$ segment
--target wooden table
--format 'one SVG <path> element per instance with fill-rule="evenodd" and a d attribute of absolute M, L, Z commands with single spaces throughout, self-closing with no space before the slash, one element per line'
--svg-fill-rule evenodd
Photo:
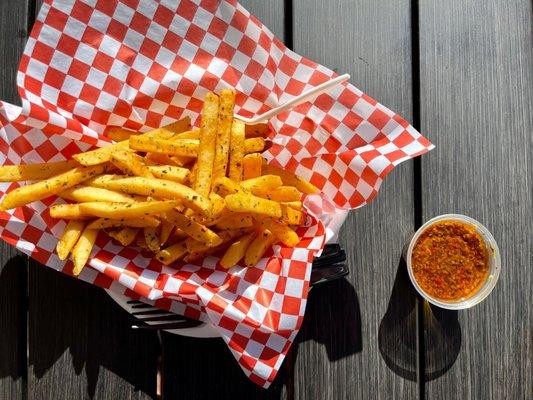
<path fill-rule="evenodd" d="M 340 239 L 348 254 L 351 273 L 348 279 L 324 285 L 311 293 L 304 325 L 276 381 L 268 391 L 260 389 L 246 379 L 221 340 L 199 340 L 163 334 L 161 344 L 155 332 L 131 332 L 131 319 L 101 290 L 41 267 L 2 243 L 0 270 L 0 399 L 95 399 L 156 398 L 156 376 L 161 373 L 163 398 L 375 399 L 524 399 L 533 397 L 532 276 L 532 180 L 533 84 L 532 17 L 530 0 L 461 1 L 355 0 L 349 1 L 293 0 L 247 1 L 242 3 L 294 50 L 338 71 L 351 73 L 352 83 L 408 119 L 438 147 L 416 161 L 404 163 L 388 177 L 375 203 L 351 213 Z M 493 232 L 502 252 L 503 267 L 499 283 L 490 297 L 474 309 L 450 313 L 424 305 L 411 288 L 400 255 L 403 244 L 422 222 L 446 212 L 465 213 L 482 222 Z M 15 84 L 17 64 L 39 5 L 33 0 L 4 0 L 0 2 L 0 98 L 18 104 Z"/>

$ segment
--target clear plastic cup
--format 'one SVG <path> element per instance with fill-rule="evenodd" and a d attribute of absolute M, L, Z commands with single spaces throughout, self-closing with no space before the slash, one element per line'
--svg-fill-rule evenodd
<path fill-rule="evenodd" d="M 471 307 L 479 303 L 487 297 L 494 288 L 498 280 L 501 267 L 501 259 L 498 246 L 492 235 L 485 226 L 470 217 L 458 214 L 445 214 L 431 219 L 418 229 L 412 238 L 404 254 L 410 279 L 415 288 L 422 297 L 432 304 L 445 309 L 455 310 L 466 309 Z M 412 265 L 412 253 L 416 243 L 421 234 L 429 227 L 436 223 L 443 221 L 456 221 L 473 227 L 482 238 L 488 252 L 489 271 L 486 280 L 474 294 L 468 297 L 453 301 L 449 301 L 435 298 L 426 293 L 418 284 L 414 276 Z"/>

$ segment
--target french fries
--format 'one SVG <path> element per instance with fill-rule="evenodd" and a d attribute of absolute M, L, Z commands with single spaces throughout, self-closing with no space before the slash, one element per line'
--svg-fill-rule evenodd
<path fill-rule="evenodd" d="M 104 231 L 112 239 L 124 246 L 135 246 L 151 254 L 164 264 L 200 262 L 202 258 L 212 254 L 221 256 L 220 266 L 227 269 L 241 262 L 248 266 L 256 265 L 273 244 L 279 242 L 284 246 L 295 247 L 300 241 L 295 229 L 304 223 L 306 215 L 302 208 L 303 195 L 318 192 L 312 184 L 288 171 L 267 165 L 260 153 L 266 148 L 267 124 L 251 127 L 233 118 L 235 91 L 226 89 L 218 95 L 207 93 L 201 113 L 200 129 L 191 129 L 190 118 L 186 117 L 171 124 L 142 133 L 118 127 L 110 127 L 105 134 L 116 143 L 97 149 L 74 155 L 72 160 L 38 164 L 0 167 L 0 182 L 36 181 L 9 191 L 0 204 L 3 211 L 56 195 L 68 204 L 53 204 L 49 209 L 50 216 L 67 222 L 56 247 L 58 258 L 65 260 L 70 256 L 74 264 L 73 274 L 78 275 L 90 257 L 99 231 Z"/>

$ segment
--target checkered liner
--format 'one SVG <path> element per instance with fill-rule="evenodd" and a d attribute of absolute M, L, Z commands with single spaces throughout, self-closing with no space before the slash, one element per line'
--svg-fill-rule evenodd
<path fill-rule="evenodd" d="M 236 112 L 246 117 L 265 111 L 333 77 L 332 71 L 290 51 L 265 27 L 236 2 L 146 1 L 131 0 L 122 2 L 59 0 L 44 3 L 22 56 L 17 80 L 23 108 L 0 102 L 0 152 L 4 165 L 63 160 L 80 151 L 105 144 L 104 129 L 111 125 L 144 131 L 169 123 L 188 114 L 196 127 L 205 93 L 231 87 L 237 90 Z M 218 257 L 209 257 L 200 265 L 184 265 L 177 268 L 163 266 L 134 248 L 122 248 L 100 234 L 89 267 L 84 269 L 80 278 L 100 286 L 155 300 L 157 305 L 191 317 L 211 321 L 217 328 L 248 377 L 261 386 L 268 387 L 274 378 L 303 320 L 312 260 L 323 248 L 332 216 L 344 209 L 360 207 L 374 198 L 386 174 L 399 163 L 430 150 L 433 146 L 402 118 L 351 85 L 343 84 L 315 100 L 271 120 L 273 146 L 265 153 L 271 162 L 304 176 L 324 192 L 307 198 L 308 223 L 298 231 L 303 241 L 294 249 L 277 246 L 254 268 L 234 267 L 228 273 L 218 265 Z M 73 265 L 59 261 L 53 248 L 66 223 L 51 218 L 45 209 L 60 200 L 52 198 L 0 214 L 1 237 L 45 265 L 70 274 Z M 2 184 L 0 190 L 2 195 L 19 184 Z"/>

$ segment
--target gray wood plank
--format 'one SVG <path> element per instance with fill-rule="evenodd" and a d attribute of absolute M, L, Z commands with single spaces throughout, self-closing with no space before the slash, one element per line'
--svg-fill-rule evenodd
<path fill-rule="evenodd" d="M 472 309 L 456 313 L 426 312 L 426 348 L 427 399 L 530 399 L 533 393 L 532 305 L 530 293 L 532 286 L 532 199 L 531 145 L 533 126 L 533 67 L 531 2 L 527 0 L 507 1 L 465 1 L 438 2 L 423 0 L 420 4 L 420 37 L 421 127 L 436 144 L 436 150 L 422 159 L 423 220 L 448 212 L 464 213 L 477 219 L 490 229 L 498 242 L 502 258 L 502 269 L 499 283 L 492 294 L 482 303 Z M 457 357 L 449 357 L 450 345 Z M 445 323 L 433 324 L 440 319 L 445 319 Z"/>
<path fill-rule="evenodd" d="M 23 397 L 26 389 L 26 322 L 27 258 L 13 248 L 2 241 L 0 245 L 0 330 L 1 334 L 0 345 L 0 398 L 18 399 Z M 0 60 L 0 99 L 16 104 L 21 104 L 16 88 L 16 73 L 19 59 L 26 41 L 27 11 L 28 6 L 26 1 L 9 0 L 0 2 Z"/>
<path fill-rule="evenodd" d="M 239 399 L 243 398 L 266 399 L 278 399 L 287 397 L 287 390 L 285 386 L 291 377 L 281 370 L 276 380 L 267 391 L 260 388 L 246 378 L 224 342 L 220 339 L 194 339 L 163 334 L 163 398 L 168 399 L 180 398 L 189 399 Z M 268 27 L 282 40 L 284 33 L 284 6 L 281 0 L 264 2 L 255 0 L 239 2 Z"/>
<path fill-rule="evenodd" d="M 414 294 L 408 285 L 404 267 L 399 264 L 402 245 L 412 232 L 414 224 L 413 189 L 413 166 L 411 162 L 402 165 L 391 173 L 381 188 L 380 194 L 372 204 L 352 213 L 343 228 L 340 241 L 348 254 L 350 274 L 347 280 L 312 290 L 294 368 L 295 399 L 315 399 L 319 394 L 322 399 L 415 398 L 417 394 L 416 373 L 416 323 Z M 294 27 L 293 34 L 294 50 L 341 73 L 348 72 L 352 77 L 351 81 L 359 88 L 408 119 L 412 117 L 412 101 L 410 2 L 405 0 L 385 1 L 335 1 L 331 2 L 294 0 Z"/>
<path fill-rule="evenodd" d="M 159 353 L 159 344 L 156 333 L 152 331 L 132 331 L 130 327 L 133 319 L 99 288 L 63 275 L 41 265 L 30 265 L 29 276 L 29 354 L 28 399 L 147 399 L 156 397 L 157 358 Z"/>

